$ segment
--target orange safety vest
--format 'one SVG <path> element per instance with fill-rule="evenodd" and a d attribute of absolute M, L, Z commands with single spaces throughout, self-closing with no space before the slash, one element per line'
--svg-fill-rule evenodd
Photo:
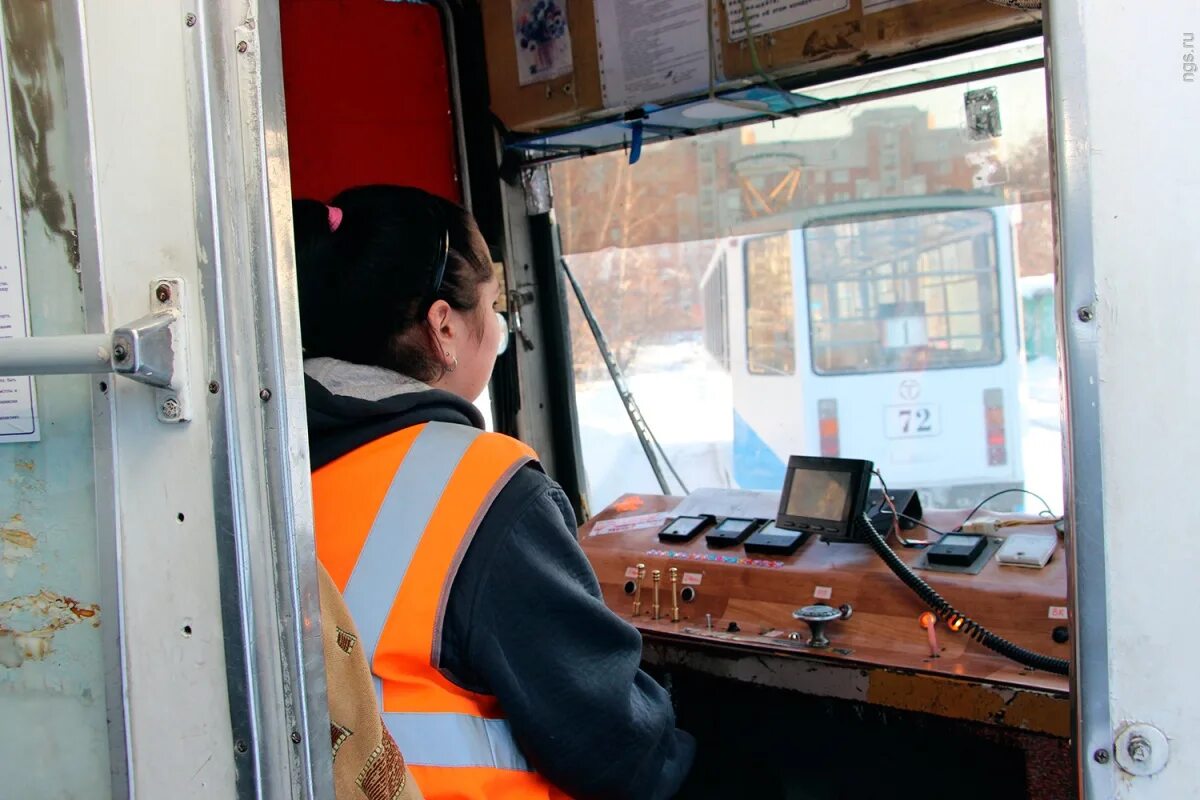
<path fill-rule="evenodd" d="M 383 719 L 424 795 L 431 800 L 493 800 L 566 797 L 529 766 L 495 697 L 470 692 L 449 681 L 438 668 L 443 615 L 458 565 L 486 511 L 511 476 L 537 454 L 517 440 L 464 425 L 431 422 L 401 430 L 367 444 L 314 472 L 313 485 L 317 555 L 346 600 L 375 678 Z"/>

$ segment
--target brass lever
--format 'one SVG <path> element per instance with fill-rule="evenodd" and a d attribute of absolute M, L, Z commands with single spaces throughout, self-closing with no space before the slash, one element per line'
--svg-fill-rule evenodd
<path fill-rule="evenodd" d="M 672 622 L 678 623 L 680 620 L 680 614 L 678 600 L 678 568 L 674 567 L 670 567 L 669 572 L 671 584 L 672 598 Z"/>
<path fill-rule="evenodd" d="M 653 591 L 652 619 L 657 620 L 660 616 L 660 611 L 659 590 L 661 578 L 661 570 L 656 569 L 652 571 Z"/>
<path fill-rule="evenodd" d="M 642 586 L 645 575 L 645 565 L 641 563 L 636 564 L 637 575 L 634 596 L 632 614 L 635 617 L 641 614 L 641 596 Z"/>

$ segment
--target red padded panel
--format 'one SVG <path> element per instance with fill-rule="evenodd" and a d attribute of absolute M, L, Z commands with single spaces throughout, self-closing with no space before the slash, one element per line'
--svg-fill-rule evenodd
<path fill-rule="evenodd" d="M 281 0 L 281 30 L 288 134 L 293 196 L 327 200 L 343 188 L 366 183 L 393 183 L 418 186 L 461 203 L 446 57 L 441 21 L 435 6 L 387 0 Z"/>

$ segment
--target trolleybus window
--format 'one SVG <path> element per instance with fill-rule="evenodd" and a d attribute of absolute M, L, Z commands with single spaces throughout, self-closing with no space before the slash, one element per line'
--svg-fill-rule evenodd
<path fill-rule="evenodd" d="M 804 238 L 813 370 L 819 374 L 845 374 L 981 366 L 999 363 L 1003 352 L 993 216 L 977 210 L 831 222 L 808 227 Z"/>
<path fill-rule="evenodd" d="M 795 345 L 794 300 L 788 236 L 784 235 L 754 239 L 747 242 L 745 257 L 746 266 L 747 369 L 751 373 L 769 375 L 790 375 L 795 370 Z"/>

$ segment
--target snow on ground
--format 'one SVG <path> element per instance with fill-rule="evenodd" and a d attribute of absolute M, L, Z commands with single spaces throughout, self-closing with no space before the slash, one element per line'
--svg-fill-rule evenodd
<path fill-rule="evenodd" d="M 730 376 L 713 364 L 698 342 L 642 347 L 626 374 L 628 385 L 652 431 L 689 488 L 731 485 L 732 412 Z M 592 511 L 598 511 L 626 492 L 660 493 L 659 488 L 614 385 L 606 378 L 576 385 L 581 440 Z M 1057 364 L 1047 358 L 1028 363 L 1022 446 L 1026 487 L 1044 497 L 1058 514 L 1062 509 L 1062 449 L 1059 422 Z M 1026 510 L 1040 510 L 1039 502 L 1025 503 Z M 667 473 L 673 493 L 680 493 L 673 478 Z"/>
<path fill-rule="evenodd" d="M 730 486 L 729 466 L 732 440 L 731 385 L 729 375 L 709 363 L 701 348 L 691 342 L 676 345 L 642 348 L 626 376 L 629 389 L 656 439 L 687 486 Z M 625 492 L 661 493 L 615 387 L 608 378 L 575 387 L 581 438 L 592 509 L 599 510 Z M 678 484 L 664 466 L 673 493 L 679 493 Z"/>
<path fill-rule="evenodd" d="M 1063 458 L 1057 361 L 1047 358 L 1038 358 L 1026 364 L 1026 381 L 1023 407 L 1024 415 L 1022 445 L 1026 488 L 1044 497 L 1056 513 L 1061 513 L 1063 508 Z M 1038 506 L 1026 504 L 1026 510 L 1035 510 Z"/>

